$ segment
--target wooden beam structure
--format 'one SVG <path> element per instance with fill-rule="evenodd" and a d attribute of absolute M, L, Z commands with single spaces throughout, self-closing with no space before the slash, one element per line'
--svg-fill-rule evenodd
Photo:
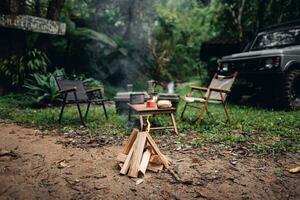
<path fill-rule="evenodd" d="M 57 35 L 65 35 L 66 29 L 66 24 L 61 22 L 50 20 L 43 18 L 27 15 L 0 15 L 0 26 L 2 26 L 8 28 L 13 28 L 18 29 L 35 32 L 50 34 Z"/>

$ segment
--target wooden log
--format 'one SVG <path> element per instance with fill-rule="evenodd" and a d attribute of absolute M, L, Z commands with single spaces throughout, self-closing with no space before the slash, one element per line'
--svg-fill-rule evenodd
<path fill-rule="evenodd" d="M 127 155 L 122 153 L 120 153 L 117 157 L 117 161 L 120 162 L 125 162 L 125 161 L 127 157 Z"/>
<path fill-rule="evenodd" d="M 157 154 L 153 154 L 155 155 L 151 155 L 150 160 L 151 163 L 160 164 L 162 164 L 162 162 L 160 158 Z"/>
<path fill-rule="evenodd" d="M 131 148 L 122 167 L 122 170 L 121 168 L 120 173 L 124 175 L 127 174 L 128 170 L 130 166 L 130 162 L 134 149 L 135 148 L 132 148 L 135 146 L 136 142 L 136 140 L 132 146 L 134 146 Z"/>
<path fill-rule="evenodd" d="M 151 155 L 150 158 L 149 163 L 161 165 L 162 163 L 162 162 L 158 155 L 156 153 L 155 155 Z M 122 153 L 120 153 L 117 158 L 117 161 L 123 163 L 124 163 L 127 157 L 128 156 Z M 151 153 L 152 153 L 150 149 L 148 149 Z"/>
<path fill-rule="evenodd" d="M 137 135 L 138 131 L 139 133 L 138 129 L 134 128 L 132 131 L 131 135 L 130 135 L 128 140 L 122 151 L 122 153 L 127 155 L 129 152 L 132 146 L 136 139 Z"/>
<path fill-rule="evenodd" d="M 162 164 L 149 163 L 147 169 L 148 170 L 153 172 L 157 172 L 163 170 L 164 165 Z"/>
<path fill-rule="evenodd" d="M 160 158 L 165 167 L 168 168 L 170 167 L 170 162 L 160 151 L 158 147 L 153 139 L 148 132 L 146 132 L 147 136 L 147 139 L 150 144 L 156 153 Z"/>
<path fill-rule="evenodd" d="M 151 152 L 149 148 L 145 150 L 142 157 L 142 161 L 141 161 L 138 171 L 138 173 L 140 176 L 144 176 L 149 163 L 150 157 L 151 156 Z"/>
<path fill-rule="evenodd" d="M 128 172 L 128 176 L 132 177 L 136 177 L 138 176 L 138 172 L 139 166 L 143 155 L 144 147 L 145 149 L 146 140 L 146 136 L 147 138 L 146 132 L 139 132 L 137 136 L 135 145 L 132 148 L 134 149 L 132 157 L 132 161 L 131 161 L 129 170 Z"/>

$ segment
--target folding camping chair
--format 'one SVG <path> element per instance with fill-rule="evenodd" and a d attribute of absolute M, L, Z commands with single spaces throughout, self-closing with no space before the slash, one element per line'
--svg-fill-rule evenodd
<path fill-rule="evenodd" d="M 226 103 L 226 98 L 230 92 L 232 86 L 237 76 L 237 71 L 233 74 L 228 76 L 224 76 L 216 74 L 214 76 L 208 88 L 203 87 L 191 86 L 191 91 L 183 99 L 185 102 L 184 108 L 181 114 L 181 119 L 183 118 L 184 114 L 185 111 L 188 106 L 199 109 L 201 110 L 200 114 L 196 121 L 196 125 L 200 124 L 204 118 L 207 112 L 209 115 L 208 106 L 209 103 L 218 104 L 222 104 L 224 108 L 224 109 L 228 122 L 231 122 L 231 119 L 227 110 Z M 195 91 L 199 91 L 201 96 L 202 97 L 197 97 L 193 96 L 194 92 Z M 204 104 L 205 105 L 201 107 L 193 105 L 198 103 Z"/>
<path fill-rule="evenodd" d="M 104 99 L 102 94 L 102 90 L 101 88 L 97 88 L 86 90 L 83 85 L 83 81 L 65 80 L 60 80 L 56 78 L 56 81 L 59 89 L 59 93 L 60 93 L 63 99 L 61 110 L 59 117 L 59 123 L 61 123 L 61 121 L 64 109 L 66 104 L 76 104 L 81 122 L 85 127 L 84 119 L 86 119 L 91 103 L 94 103 L 98 105 L 102 105 L 106 119 L 108 120 L 108 116 L 106 110 L 104 102 L 108 99 Z M 87 108 L 84 116 L 83 118 L 82 113 L 80 107 L 80 103 L 87 103 Z"/>

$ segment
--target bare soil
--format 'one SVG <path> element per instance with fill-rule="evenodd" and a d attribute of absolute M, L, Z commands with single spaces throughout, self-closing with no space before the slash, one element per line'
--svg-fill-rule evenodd
<path fill-rule="evenodd" d="M 300 174 L 291 174 L 286 170 L 300 165 L 300 153 L 292 154 L 276 155 L 260 157 L 252 154 L 242 147 L 238 146 L 231 148 L 207 144 L 200 148 L 194 148 L 190 147 L 180 148 L 175 144 L 171 135 L 155 137 L 163 153 L 170 157 L 173 162 L 172 167 L 172 172 L 177 174 L 179 180 L 174 178 L 173 174 L 166 170 L 159 173 L 147 172 L 143 183 L 136 185 L 137 179 L 133 179 L 120 175 L 115 160 L 122 147 L 125 138 L 86 137 L 73 137 L 64 135 L 51 131 L 47 133 L 9 123 L 0 123 L 0 199 L 167 199 L 300 199 Z"/>

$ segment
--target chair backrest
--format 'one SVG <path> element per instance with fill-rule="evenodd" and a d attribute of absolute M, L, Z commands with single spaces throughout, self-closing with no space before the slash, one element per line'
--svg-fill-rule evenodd
<path fill-rule="evenodd" d="M 234 73 L 234 74 L 227 76 L 226 76 L 215 74 L 208 88 L 215 88 L 228 90 L 230 91 L 233 84 L 236 78 L 237 74 L 237 72 Z M 222 100 L 221 96 L 219 92 L 212 91 L 210 97 L 211 100 Z M 226 99 L 227 95 L 227 93 L 223 93 L 224 100 Z M 204 96 L 204 97 L 208 97 L 209 92 L 206 92 Z"/>
<path fill-rule="evenodd" d="M 75 87 L 76 88 L 76 92 L 77 98 L 79 101 L 84 100 L 88 100 L 88 95 L 87 97 L 86 91 L 83 85 L 83 83 L 82 81 L 66 80 L 60 80 L 56 79 L 57 84 L 60 90 L 64 90 L 71 89 Z M 66 101 L 74 101 L 75 99 L 74 93 L 70 92 L 72 93 L 68 93 Z"/>
<path fill-rule="evenodd" d="M 143 93 L 131 93 L 130 96 L 130 104 L 143 104 L 145 101 L 145 94 Z"/>

